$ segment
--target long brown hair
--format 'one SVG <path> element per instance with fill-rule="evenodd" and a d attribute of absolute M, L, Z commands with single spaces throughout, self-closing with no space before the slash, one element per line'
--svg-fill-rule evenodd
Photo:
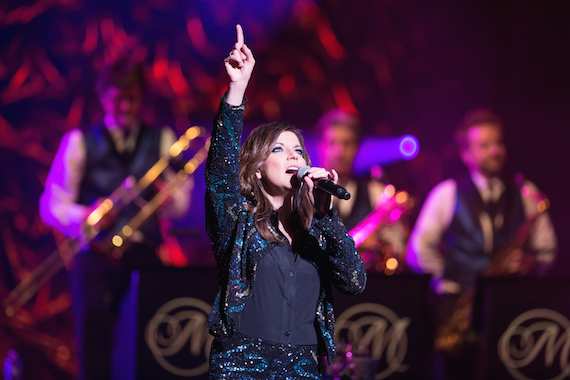
<path fill-rule="evenodd" d="M 270 216 L 274 210 L 272 205 L 263 192 L 263 184 L 256 174 L 271 152 L 278 137 L 284 132 L 288 131 L 294 133 L 298 138 L 303 151 L 302 156 L 310 167 L 310 159 L 306 151 L 303 137 L 300 131 L 293 125 L 283 122 L 275 122 L 261 125 L 253 130 L 245 141 L 240 151 L 240 191 L 248 200 L 247 210 L 255 216 L 255 225 L 257 230 L 263 238 L 273 242 L 279 243 L 284 241 L 277 237 L 270 227 Z M 314 209 L 309 197 L 307 187 L 303 183 L 293 196 L 293 222 L 298 231 L 306 229 L 311 225 Z"/>

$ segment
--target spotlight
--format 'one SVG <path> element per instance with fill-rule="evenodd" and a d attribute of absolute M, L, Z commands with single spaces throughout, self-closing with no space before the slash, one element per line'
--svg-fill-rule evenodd
<path fill-rule="evenodd" d="M 387 138 L 365 138 L 362 142 L 354 163 L 354 169 L 356 173 L 360 174 L 369 172 L 372 167 L 376 165 L 387 165 L 402 160 L 410 160 L 417 156 L 419 149 L 419 143 L 416 137 L 412 135 L 403 135 L 403 136 Z"/>

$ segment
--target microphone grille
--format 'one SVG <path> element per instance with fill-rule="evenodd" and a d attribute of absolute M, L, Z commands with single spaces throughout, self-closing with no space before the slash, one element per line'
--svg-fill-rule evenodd
<path fill-rule="evenodd" d="M 296 174 L 298 179 L 301 181 L 303 180 L 303 178 L 307 173 L 310 168 L 310 166 L 304 165 L 299 168 Z"/>

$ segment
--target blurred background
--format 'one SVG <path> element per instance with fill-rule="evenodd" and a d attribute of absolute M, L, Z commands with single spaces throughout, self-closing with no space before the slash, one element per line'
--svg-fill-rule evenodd
<path fill-rule="evenodd" d="M 136 0 L 3 0 L 0 9 L 0 297 L 6 293 L 55 249 L 58 237 L 38 219 L 38 201 L 50 165 L 63 132 L 100 119 L 101 113 L 93 85 L 99 68 L 125 51 L 136 54 L 145 64 L 149 86 L 143 120 L 156 125 L 170 125 L 180 134 L 194 124 L 209 129 L 228 80 L 222 63 L 235 41 L 235 23 L 241 23 L 257 63 L 247 96 L 246 130 L 268 121 L 286 120 L 303 129 L 310 144 L 317 139 L 312 128 L 322 113 L 337 106 L 359 113 L 367 138 L 413 135 L 419 140 L 420 153 L 412 159 L 395 162 L 383 167 L 396 188 L 407 190 L 418 202 L 409 217 L 412 224 L 426 195 L 435 184 L 464 170 L 456 154 L 452 130 L 466 111 L 477 106 L 492 107 L 505 121 L 509 171 L 521 171 L 550 197 L 550 212 L 559 240 L 560 256 L 551 274 L 564 277 L 570 273 L 569 238 L 565 233 L 570 227 L 568 187 L 570 99 L 570 2 L 518 0 L 432 0 L 262 0 Z M 60 340 L 71 339 L 68 302 L 64 297 L 30 313 L 36 320 L 33 334 L 9 329 L 3 332 L 9 339 L 0 339 L 1 358 L 13 339 L 25 339 L 40 352 L 39 378 L 64 378 L 74 372 L 63 364 L 71 353 L 58 351 Z M 196 171 L 191 213 L 172 227 L 172 234 L 181 246 L 185 266 L 210 266 L 214 264 L 204 229 L 203 170 Z M 51 282 L 52 292 L 65 294 L 65 270 Z"/>

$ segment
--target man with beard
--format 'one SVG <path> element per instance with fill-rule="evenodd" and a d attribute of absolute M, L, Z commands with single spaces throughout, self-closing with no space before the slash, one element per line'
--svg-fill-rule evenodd
<path fill-rule="evenodd" d="M 461 159 L 468 169 L 468 175 L 453 179 L 449 179 L 435 186 L 427 196 L 410 236 L 406 258 L 408 266 L 417 273 L 432 273 L 433 289 L 439 296 L 438 310 L 439 332 L 448 323 L 461 295 L 473 294 L 477 277 L 489 274 L 489 270 L 503 275 L 524 274 L 542 275 L 552 265 L 556 252 L 556 237 L 549 215 L 537 206 L 543 197 L 534 184 L 521 178 L 510 178 L 503 173 L 506 156 L 506 150 L 503 140 L 503 123 L 493 112 L 486 109 L 476 109 L 466 114 L 455 130 L 455 137 Z M 446 379 L 468 379 L 472 377 L 475 354 L 467 343 L 459 353 L 455 351 L 453 360 L 444 360 Z M 528 234 L 513 244 L 515 237 L 520 235 L 521 228 L 530 220 L 532 224 Z M 445 351 L 446 347 L 439 347 L 436 335 L 436 347 Z M 504 256 L 507 249 L 510 253 Z"/>

